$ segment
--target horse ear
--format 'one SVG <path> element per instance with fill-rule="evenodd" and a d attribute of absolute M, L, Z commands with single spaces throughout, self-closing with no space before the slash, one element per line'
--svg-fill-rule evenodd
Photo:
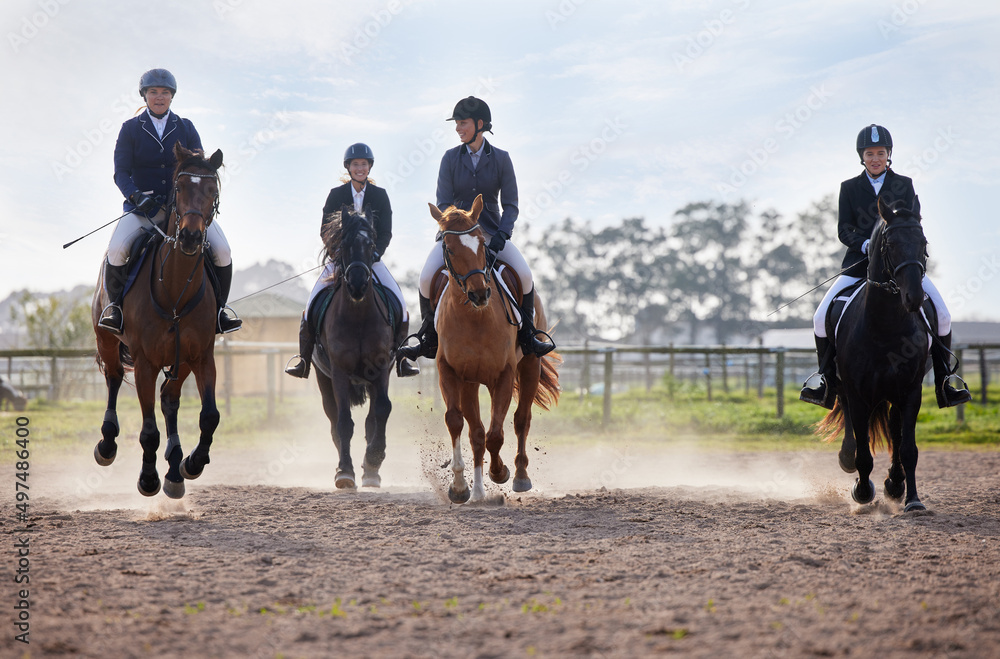
<path fill-rule="evenodd" d="M 209 160 L 209 162 L 213 169 L 217 170 L 222 165 L 223 161 L 223 154 L 221 149 L 217 149 L 212 155 Z"/>
<path fill-rule="evenodd" d="M 439 208 L 432 203 L 428 203 L 429 208 L 432 216 L 437 222 L 441 222 L 443 219 L 443 215 Z"/>
<path fill-rule="evenodd" d="M 471 213 L 473 221 L 477 221 L 483 207 L 482 194 L 478 194 L 471 207 Z"/>
<path fill-rule="evenodd" d="M 193 155 L 193 152 L 185 148 L 180 142 L 176 142 L 173 150 L 175 159 L 179 162 L 188 158 Z"/>
<path fill-rule="evenodd" d="M 886 202 L 884 198 L 880 196 L 877 202 L 879 214 L 886 222 L 890 221 L 896 210 Z"/>
<path fill-rule="evenodd" d="M 353 205 L 343 204 L 340 212 L 342 217 L 348 215 L 354 211 Z"/>

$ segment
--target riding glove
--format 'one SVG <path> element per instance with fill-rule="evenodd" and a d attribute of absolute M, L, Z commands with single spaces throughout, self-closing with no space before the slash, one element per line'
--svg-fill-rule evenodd
<path fill-rule="evenodd" d="M 140 191 L 136 191 L 129 197 L 129 201 L 141 212 L 146 213 L 153 209 L 156 204 L 155 200 L 148 195 Z"/>
<path fill-rule="evenodd" d="M 499 254 L 503 249 L 509 237 L 502 232 L 498 231 L 492 238 L 488 246 L 488 249 L 495 254 Z"/>

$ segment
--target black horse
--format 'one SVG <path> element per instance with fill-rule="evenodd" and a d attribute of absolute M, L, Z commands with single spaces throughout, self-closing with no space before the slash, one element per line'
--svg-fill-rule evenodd
<path fill-rule="evenodd" d="M 840 386 L 836 406 L 820 423 L 819 432 L 831 440 L 843 429 L 844 437 L 839 456 L 841 467 L 847 472 L 859 472 L 851 494 L 856 502 L 867 505 L 875 498 L 875 489 L 870 477 L 873 467 L 872 448 L 889 439 L 892 462 L 884 486 L 886 496 L 897 501 L 905 495 L 904 511 L 925 510 L 917 495 L 915 473 L 918 457 L 914 428 L 921 405 L 922 381 L 927 369 L 929 326 L 920 312 L 924 296 L 922 282 L 926 269 L 926 241 L 918 213 L 913 210 L 886 206 L 881 197 L 878 202 L 881 219 L 874 227 L 870 243 L 867 280 L 841 316 L 835 337 Z"/>
<path fill-rule="evenodd" d="M 317 333 L 317 343 L 313 356 L 325 412 L 330 420 L 332 437 L 340 456 L 334 485 L 339 488 L 356 488 L 354 468 L 350 453 L 350 444 L 354 429 L 350 408 L 371 399 L 365 424 L 366 446 L 362 486 L 380 487 L 379 468 L 384 459 L 386 444 L 386 424 L 391 411 L 388 386 L 395 342 L 393 315 L 398 318 L 398 311 L 389 307 L 391 296 L 382 296 L 374 284 L 372 270 L 376 233 L 368 217 L 346 206 L 341 211 L 333 214 L 323 230 L 326 258 L 336 264 L 334 293 Z M 406 326 L 399 328 L 405 337 Z"/>

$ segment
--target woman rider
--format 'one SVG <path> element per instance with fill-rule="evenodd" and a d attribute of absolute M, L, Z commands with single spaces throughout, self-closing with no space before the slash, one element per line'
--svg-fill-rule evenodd
<path fill-rule="evenodd" d="M 456 122 L 456 131 L 462 144 L 447 151 L 441 161 L 437 185 L 436 204 L 442 211 L 452 206 L 469 211 L 476 196 L 482 195 L 484 206 L 478 221 L 488 243 L 488 249 L 517 273 L 524 295 L 520 308 L 522 324 L 517 336 L 524 353 L 542 356 L 554 349 L 554 343 L 538 339 L 540 333 L 533 326 L 534 295 L 532 274 L 519 250 L 510 240 L 518 213 L 518 195 L 515 175 L 509 154 L 491 145 L 485 138 L 486 130 L 492 133 L 491 112 L 484 100 L 471 96 L 458 102 L 448 120 Z M 420 275 L 419 298 L 423 324 L 416 335 L 419 344 L 401 347 L 400 354 L 407 359 L 415 359 L 419 356 L 435 358 L 437 347 L 437 334 L 433 323 L 434 312 L 430 301 L 432 281 L 437 271 L 444 266 L 444 256 L 439 246 L 435 244 Z"/>
<path fill-rule="evenodd" d="M 901 200 L 905 207 L 920 211 L 911 178 L 896 174 L 891 168 L 892 137 L 884 127 L 873 124 L 859 132 L 856 148 L 865 170 L 858 176 L 843 182 L 840 189 L 838 234 L 840 239 L 848 248 L 842 267 L 842 273 L 827 292 L 814 315 L 814 331 L 819 363 L 820 384 L 810 388 L 807 381 L 800 394 L 800 400 L 831 408 L 836 398 L 837 382 L 834 341 L 827 337 L 825 324 L 827 312 L 832 301 L 841 290 L 867 277 L 869 239 L 879 216 L 876 203 L 879 198 L 890 204 Z M 971 396 L 967 389 L 956 389 L 948 382 L 950 371 L 948 364 L 951 341 L 951 317 L 942 297 L 928 276 L 923 278 L 923 289 L 934 305 L 938 321 L 939 340 L 932 342 L 931 352 L 934 371 L 937 402 L 942 409 L 971 401 Z"/>
<path fill-rule="evenodd" d="M 343 164 L 347 172 L 343 185 L 331 189 L 324 206 L 320 234 L 329 220 L 329 214 L 339 211 L 347 204 L 360 213 L 369 207 L 376 236 L 375 252 L 372 273 L 376 280 L 396 297 L 402 309 L 402 319 L 396 329 L 395 345 L 399 345 L 408 330 L 408 314 L 406 305 L 398 285 L 381 259 L 392 237 L 392 212 L 387 192 L 374 184 L 368 175 L 374 163 L 373 151 L 365 144 L 357 143 L 349 146 L 344 155 Z M 307 320 L 308 311 L 317 295 L 330 284 L 336 265 L 330 261 L 326 266 L 314 286 L 301 321 L 299 337 L 300 351 L 296 362 L 286 368 L 285 372 L 296 377 L 308 378 L 315 339 Z M 416 375 L 420 370 L 414 365 L 404 362 L 397 364 L 397 375 L 401 377 Z"/>
<path fill-rule="evenodd" d="M 166 218 L 166 204 L 176 163 L 173 148 L 178 143 L 190 150 L 203 150 L 200 137 L 192 122 L 173 113 L 169 108 L 178 86 L 174 77 L 167 69 L 152 69 L 140 76 L 139 93 L 146 103 L 145 111 L 123 123 L 114 151 L 114 179 L 125 198 L 124 210 L 127 214 L 119 220 L 110 240 L 104 272 L 104 282 L 109 301 L 97 325 L 116 334 L 123 333 L 122 299 L 127 272 L 126 263 L 132 243 L 147 228 L 154 224 L 163 225 Z M 207 228 L 207 239 L 211 246 L 211 261 L 221 289 L 216 292 L 218 306 L 217 333 L 227 333 L 240 329 L 243 321 L 231 318 L 224 312 L 232 281 L 233 268 L 230 248 L 217 218 Z"/>

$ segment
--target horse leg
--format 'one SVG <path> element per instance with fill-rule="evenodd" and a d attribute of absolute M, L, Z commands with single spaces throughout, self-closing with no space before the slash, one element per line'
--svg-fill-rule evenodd
<path fill-rule="evenodd" d="M 503 428 L 513 394 L 513 382 L 514 374 L 512 369 L 507 368 L 490 390 L 491 400 L 491 419 L 485 445 L 491 456 L 489 472 L 491 480 L 497 483 L 505 483 L 511 478 L 509 469 L 499 454 L 504 442 Z"/>
<path fill-rule="evenodd" d="M 844 436 L 838 457 L 840 466 L 845 473 L 853 473 L 857 471 L 856 462 L 856 454 L 857 448 L 856 439 L 851 421 L 851 417 L 845 403 L 845 399 L 841 397 L 841 404 L 844 416 Z"/>
<path fill-rule="evenodd" d="M 918 386 L 910 396 L 901 411 L 901 439 L 899 449 L 900 459 L 905 476 L 906 493 L 904 504 L 904 512 L 926 509 L 917 495 L 915 472 L 918 460 L 918 449 L 916 444 L 915 429 L 921 402 L 921 391 Z"/>
<path fill-rule="evenodd" d="M 120 361 L 116 360 L 114 364 L 105 363 L 105 376 L 108 393 L 107 407 L 101 429 L 102 438 L 95 447 L 94 456 L 97 463 L 102 466 L 109 466 L 114 462 L 117 452 L 116 439 L 120 430 L 116 409 L 119 390 L 123 381 L 124 371 Z"/>
<path fill-rule="evenodd" d="M 145 496 L 154 496 L 160 491 L 161 483 L 156 468 L 157 451 L 160 437 L 156 422 L 154 406 L 155 394 L 155 383 L 157 371 L 148 361 L 136 359 L 134 374 L 135 385 L 140 404 L 143 420 L 142 429 L 139 436 L 139 441 L 143 450 L 141 470 L 137 485 L 139 492 Z"/>
<path fill-rule="evenodd" d="M 160 393 L 161 411 L 164 417 L 167 436 L 167 442 L 164 456 L 168 463 L 168 470 L 164 478 L 163 491 L 169 498 L 178 499 L 182 498 L 185 492 L 184 479 L 180 471 L 180 464 L 183 457 L 183 453 L 180 443 L 177 425 L 177 416 L 179 407 L 181 387 L 191 369 L 186 364 L 182 364 L 176 380 L 164 380 Z"/>
<path fill-rule="evenodd" d="M 884 485 L 884 492 L 887 498 L 899 501 L 905 493 L 904 484 L 904 472 L 900 457 L 900 446 L 902 430 L 901 414 L 898 405 L 892 405 L 889 414 L 889 425 L 891 440 L 890 448 L 891 454 L 891 464 Z"/>
<path fill-rule="evenodd" d="M 873 459 L 869 442 L 869 429 L 868 424 L 871 412 L 867 405 L 850 406 L 850 419 L 856 440 L 856 457 L 855 462 L 858 473 L 858 477 L 852 489 L 852 497 L 858 504 L 867 504 L 873 502 L 875 495 L 874 486 L 870 478 L 873 467 Z"/>
<path fill-rule="evenodd" d="M 519 391 L 518 405 L 514 414 L 514 428 L 517 439 L 517 453 L 515 459 L 515 475 L 513 485 L 513 491 L 518 492 L 530 491 L 532 485 L 527 473 L 528 457 L 526 451 L 526 442 L 531 423 L 532 407 L 539 384 L 541 373 L 541 359 L 535 356 L 523 357 L 518 365 Z"/>
<path fill-rule="evenodd" d="M 214 437 L 214 433 L 220 423 L 220 414 L 217 407 L 214 388 L 216 379 L 214 356 L 206 359 L 194 369 L 194 373 L 198 387 L 201 400 L 201 409 L 199 417 L 199 442 L 189 455 L 181 461 L 179 469 L 183 478 L 191 480 L 198 478 L 203 472 L 204 467 L 210 463 L 210 448 Z"/>
<path fill-rule="evenodd" d="M 486 447 L 486 432 L 482 422 L 479 401 L 479 383 L 462 383 L 460 391 L 460 404 L 461 412 L 469 426 L 469 437 L 472 450 L 474 467 L 471 500 L 480 501 L 485 498 L 483 467 Z"/>
<path fill-rule="evenodd" d="M 449 500 L 455 503 L 466 503 L 472 494 L 464 475 L 464 461 L 462 456 L 461 439 L 461 434 L 464 424 L 461 408 L 461 395 L 458 376 L 445 360 L 438 358 L 438 366 L 440 387 L 445 408 L 445 422 L 450 434 L 453 452 L 452 464 L 453 476 L 453 481 L 448 491 Z"/>
<path fill-rule="evenodd" d="M 350 390 L 352 385 L 348 377 L 344 374 L 335 372 L 331 382 L 331 390 L 336 414 L 331 419 L 334 440 L 339 452 L 339 461 L 335 479 L 335 486 L 340 489 L 356 489 L 355 473 L 350 452 L 350 447 L 354 429 L 354 422 L 351 416 L 351 403 Z"/>
<path fill-rule="evenodd" d="M 370 398 L 370 404 L 369 413 L 366 419 L 366 450 L 363 466 L 362 487 L 380 487 L 381 479 L 378 472 L 385 457 L 386 439 L 386 426 L 392 407 L 388 394 L 388 387 L 389 371 L 385 370 L 383 374 L 372 385 L 369 392 Z"/>

